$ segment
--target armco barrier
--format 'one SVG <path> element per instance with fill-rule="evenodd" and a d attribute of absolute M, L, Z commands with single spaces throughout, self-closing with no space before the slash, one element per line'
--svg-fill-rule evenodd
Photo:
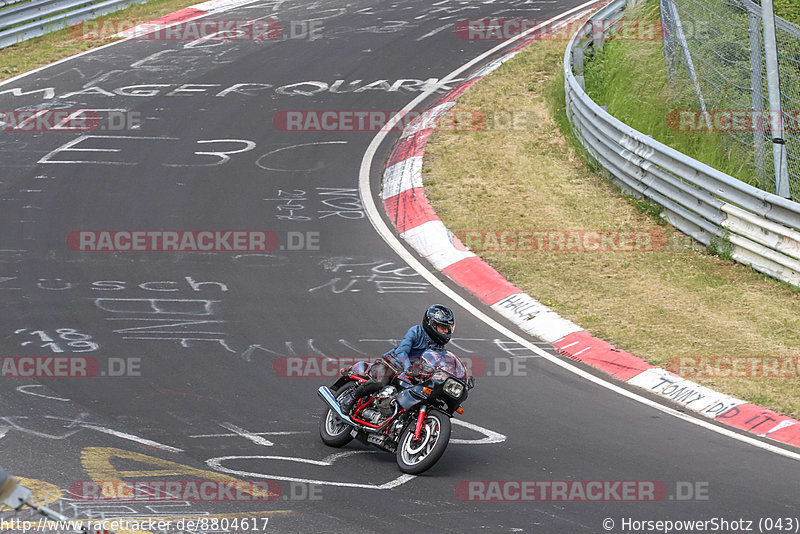
<path fill-rule="evenodd" d="M 10 46 L 19 42 L 67 27 L 71 24 L 90 19 L 122 9 L 136 3 L 143 3 L 148 0 L 40 0 L 24 1 L 0 0 L 0 48 Z"/>
<path fill-rule="evenodd" d="M 628 193 L 650 199 L 663 207 L 663 216 L 677 228 L 704 244 L 730 242 L 733 259 L 779 279 L 800 287 L 800 204 L 758 189 L 691 158 L 626 125 L 612 116 L 591 99 L 584 90 L 583 67 L 585 52 L 590 46 L 597 50 L 603 46 L 604 35 L 593 27 L 593 20 L 600 20 L 603 28 L 609 28 L 608 21 L 620 18 L 627 4 L 626 0 L 614 0 L 592 15 L 569 41 L 564 58 L 566 109 L 573 130 L 589 153 L 610 174 L 612 181 Z"/>

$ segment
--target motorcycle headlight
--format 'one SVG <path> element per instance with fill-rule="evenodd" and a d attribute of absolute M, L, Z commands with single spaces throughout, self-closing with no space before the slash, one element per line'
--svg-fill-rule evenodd
<path fill-rule="evenodd" d="M 459 382 L 453 379 L 448 379 L 444 384 L 443 389 L 446 394 L 456 399 L 460 398 L 464 391 L 464 386 Z"/>

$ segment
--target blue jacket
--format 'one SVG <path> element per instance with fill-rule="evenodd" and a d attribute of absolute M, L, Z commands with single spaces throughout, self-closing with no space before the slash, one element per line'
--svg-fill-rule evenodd
<path fill-rule="evenodd" d="M 404 370 L 410 366 L 412 358 L 416 360 L 422 353 L 430 347 L 438 347 L 425 332 L 421 325 L 415 325 L 410 328 L 405 335 L 396 348 L 388 354 L 393 354 L 394 358 L 401 364 Z"/>

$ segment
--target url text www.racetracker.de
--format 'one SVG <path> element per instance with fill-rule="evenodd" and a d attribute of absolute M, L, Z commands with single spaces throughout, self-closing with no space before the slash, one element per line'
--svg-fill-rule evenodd
<path fill-rule="evenodd" d="M 143 531 L 160 534 L 197 534 L 197 532 L 242 530 L 249 531 L 263 531 L 267 529 L 269 521 L 269 517 L 245 517 L 221 518 L 184 518 L 172 520 L 152 519 L 143 518 L 139 519 L 70 520 L 60 521 L 47 520 L 43 518 L 37 521 L 14 519 L 5 520 L 0 518 L 0 531 L 7 530 L 24 534 L 30 533 L 53 534 L 84 532 L 88 534 L 97 534 L 122 531 L 133 532 Z"/>

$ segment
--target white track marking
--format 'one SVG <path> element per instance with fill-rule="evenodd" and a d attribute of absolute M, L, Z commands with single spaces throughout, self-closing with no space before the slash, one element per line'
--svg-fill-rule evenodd
<path fill-rule="evenodd" d="M 106 161 L 82 160 L 49 160 L 55 155 L 62 152 L 109 152 L 118 153 L 122 151 L 122 148 L 71 148 L 88 139 L 110 139 L 119 140 L 123 139 L 142 140 L 176 140 L 177 138 L 162 136 L 121 136 L 96 135 L 81 135 L 49 152 L 36 163 L 41 164 L 91 164 L 114 165 L 137 165 L 134 163 Z"/>
<path fill-rule="evenodd" d="M 212 139 L 210 140 L 199 140 L 195 142 L 198 144 L 221 143 L 237 143 L 244 144 L 244 148 L 228 151 L 195 151 L 194 154 L 197 155 L 214 156 L 221 159 L 212 163 L 190 164 L 161 164 L 167 167 L 177 168 L 186 167 L 205 167 L 222 165 L 231 160 L 230 155 L 251 151 L 256 147 L 256 143 L 250 140 L 234 139 Z"/>
<path fill-rule="evenodd" d="M 415 41 L 421 41 L 438 33 L 452 26 L 452 24 L 447 24 L 443 26 L 442 26 L 431 31 L 415 39 Z"/>
<path fill-rule="evenodd" d="M 222 462 L 236 460 L 268 460 L 292 462 L 322 467 L 330 467 L 335 461 L 358 454 L 378 453 L 378 450 L 347 450 L 333 453 L 320 460 L 296 457 L 275 455 L 239 456 L 228 456 L 208 459 L 206 463 L 214 470 L 244 477 L 264 478 L 314 484 L 382 490 L 394 488 L 411 480 L 415 476 L 407 475 L 401 476 L 391 481 L 380 485 L 329 481 L 272 475 L 261 473 L 241 471 L 223 467 Z M 506 440 L 506 436 L 477 425 L 460 420 L 452 419 L 453 424 L 467 428 L 482 434 L 486 437 L 476 440 L 462 439 L 450 439 L 451 444 L 478 445 L 500 443 Z"/>
<path fill-rule="evenodd" d="M 370 182 L 370 172 L 377 150 L 393 127 L 400 121 L 403 116 L 433 94 L 433 89 L 420 94 L 389 120 L 382 130 L 377 133 L 368 147 L 362 159 L 359 175 L 359 189 L 364 207 L 371 224 L 388 245 L 410 266 L 432 284 L 436 288 L 479 320 L 490 326 L 505 336 L 518 342 L 551 363 L 618 394 L 690 423 L 703 427 L 717 433 L 794 460 L 800 460 L 800 453 L 790 451 L 686 414 L 630 391 L 581 369 L 546 352 L 527 339 L 519 335 L 502 325 L 462 297 L 442 281 L 407 250 L 383 220 L 375 204 Z M 485 52 L 452 72 L 439 81 L 446 83 L 510 44 L 521 40 L 541 27 L 597 3 L 597 0 L 590 1 L 563 13 L 512 38 Z"/>
<path fill-rule="evenodd" d="M 318 170 L 322 169 L 319 167 L 304 169 L 282 169 L 270 167 L 262 164 L 261 161 L 271 155 L 288 150 L 309 146 L 336 144 L 346 144 L 349 142 L 339 140 L 341 141 L 334 141 L 312 142 L 292 145 L 276 149 L 266 153 L 259 157 L 255 164 L 262 169 L 278 172 L 305 172 Z"/>
<path fill-rule="evenodd" d="M 320 466 L 331 466 L 336 460 L 358 454 L 374 453 L 379 451 L 365 450 L 350 450 L 348 451 L 343 451 L 331 454 L 321 460 L 284 456 L 271 455 L 267 456 L 249 456 L 237 457 L 240 458 L 246 458 L 272 460 L 277 460 L 294 462 Z"/>
<path fill-rule="evenodd" d="M 361 355 L 366 355 L 368 354 L 364 352 L 355 347 L 354 345 L 350 343 L 345 339 L 339 339 L 339 343 L 340 343 L 346 347 Z"/>
<path fill-rule="evenodd" d="M 19 386 L 15 389 L 21 393 L 38 397 L 59 401 L 68 402 L 71 400 L 69 399 L 49 396 L 37 393 L 32 392 L 27 390 L 27 388 L 34 388 L 45 387 L 38 384 Z"/>
<path fill-rule="evenodd" d="M 294 461 L 303 461 L 303 459 L 284 457 L 262 456 L 228 456 L 224 457 L 212 458 L 206 461 L 207 465 L 216 471 L 235 475 L 246 478 L 263 478 L 277 480 L 290 481 L 311 484 L 356 488 L 382 490 L 395 488 L 415 478 L 413 475 L 402 475 L 386 483 L 378 485 L 372 484 L 341 482 L 283 476 L 243 471 L 231 469 L 222 466 L 222 462 L 229 460 L 237 460 L 278 459 Z M 302 463 L 312 463 L 319 465 L 319 461 L 307 460 Z M 338 458 L 332 458 L 337 455 L 332 455 L 326 458 L 331 462 Z M 366 453 L 375 451 L 346 451 L 348 452 L 357 453 L 361 452 Z M 342 457 L 343 453 L 339 453 L 338 459 Z"/>
<path fill-rule="evenodd" d="M 261 436 L 248 431 L 230 423 L 220 423 L 220 426 L 229 430 L 233 432 L 237 435 L 246 439 L 258 445 L 267 446 L 273 446 L 274 443 Z"/>
<path fill-rule="evenodd" d="M 500 443 L 504 442 L 508 437 L 504 435 L 477 425 L 461 420 L 453 418 L 451 422 L 456 425 L 465 427 L 483 434 L 486 436 L 478 440 L 460 439 L 451 439 L 450 444 L 461 444 L 478 445 Z"/>
<path fill-rule="evenodd" d="M 309 431 L 277 431 L 273 432 L 254 432 L 250 434 L 257 436 L 279 436 L 301 434 L 305 434 L 312 433 Z M 241 435 L 237 433 L 221 433 L 219 434 L 211 434 L 191 435 L 187 437 L 192 438 L 206 438 L 229 437 L 235 437 Z"/>
<path fill-rule="evenodd" d="M 310 339 L 306 341 L 310 351 L 314 352 L 319 355 L 324 357 L 328 356 L 325 354 L 320 350 L 314 346 L 314 339 Z"/>
<path fill-rule="evenodd" d="M 28 419 L 28 416 L 8 416 L 0 418 L 0 419 L 6 423 L 12 428 L 26 434 L 47 439 L 52 439 L 63 440 L 70 437 L 80 431 L 79 429 L 70 430 L 62 434 L 49 434 L 24 427 L 17 424 L 14 420 L 17 419 Z M 66 427 L 68 428 L 75 426 L 71 424 Z"/>
<path fill-rule="evenodd" d="M 100 426 L 91 424 L 81 423 L 80 426 L 118 437 L 163 450 L 171 452 L 183 452 L 183 450 L 130 434 L 110 429 Z"/>

